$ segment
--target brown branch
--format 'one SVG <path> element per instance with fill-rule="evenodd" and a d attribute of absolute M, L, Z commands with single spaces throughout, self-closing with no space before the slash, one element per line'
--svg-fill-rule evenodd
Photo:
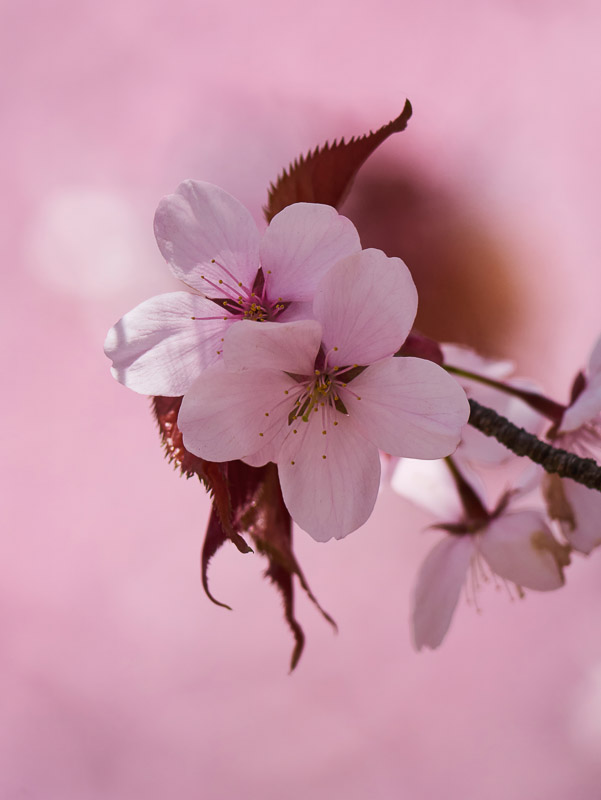
<path fill-rule="evenodd" d="M 567 451 L 560 449 L 540 440 L 534 435 L 515 425 L 492 409 L 485 407 L 471 399 L 469 400 L 471 411 L 469 423 L 487 436 L 493 437 L 518 456 L 524 456 L 543 467 L 547 472 L 554 473 L 564 478 L 569 478 L 591 489 L 601 491 L 601 468 L 593 459 L 580 457 Z"/>

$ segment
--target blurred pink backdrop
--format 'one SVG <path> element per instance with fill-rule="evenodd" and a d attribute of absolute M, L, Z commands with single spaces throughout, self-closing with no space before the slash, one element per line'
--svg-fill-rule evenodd
<path fill-rule="evenodd" d="M 414 258 L 432 244 L 431 221 L 440 240 L 434 264 L 453 242 L 453 264 L 471 263 L 464 290 L 456 283 L 450 309 L 430 313 L 428 325 L 442 331 L 498 306 L 492 324 L 472 328 L 488 347 L 511 357 L 561 401 L 600 330 L 599 210 L 601 111 L 601 13 L 596 2 L 398 0 L 228 3 L 177 1 L 5 0 L 0 9 L 3 182 L 1 201 L 3 362 L 5 369 L 2 489 L 0 798 L 11 800 L 228 798 L 474 800 L 600 798 L 601 775 L 601 555 L 574 559 L 564 590 L 511 603 L 504 593 L 483 592 L 480 615 L 462 602 L 447 640 L 438 652 L 415 654 L 409 640 L 409 598 L 417 568 L 436 534 L 419 532 L 433 521 L 385 489 L 369 524 L 343 541 L 319 546 L 298 530 L 296 551 L 317 596 L 341 627 L 337 637 L 301 596 L 297 610 L 309 642 L 296 673 L 286 674 L 292 643 L 275 593 L 261 577 L 263 561 L 225 547 L 210 572 L 214 593 L 235 608 L 231 613 L 210 604 L 200 586 L 197 560 L 210 504 L 197 483 L 179 479 L 163 459 L 147 400 L 114 383 L 101 347 L 107 329 L 132 305 L 173 285 L 153 240 L 152 217 L 157 201 L 187 176 L 218 183 L 246 204 L 259 221 L 268 183 L 296 155 L 327 139 L 377 128 L 399 112 L 407 95 L 416 110 L 407 132 L 386 142 L 359 180 L 346 209 L 369 239 L 385 211 L 365 201 L 395 174 L 431 194 L 420 237 L 405 223 Z M 424 267 L 416 279 L 436 302 L 436 276 Z M 436 225 L 438 207 L 447 215 L 444 237 Z"/>

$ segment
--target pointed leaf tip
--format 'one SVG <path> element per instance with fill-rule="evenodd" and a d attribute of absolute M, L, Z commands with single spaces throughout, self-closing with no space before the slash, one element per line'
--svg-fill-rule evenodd
<path fill-rule="evenodd" d="M 369 156 L 392 134 L 404 131 L 412 114 L 412 106 L 407 99 L 400 116 L 375 131 L 357 138 L 353 137 L 347 143 L 344 137 L 330 145 L 327 141 L 322 147 L 296 159 L 270 187 L 267 206 L 263 209 L 268 222 L 281 210 L 292 203 L 301 202 L 321 203 L 339 207 L 349 190 L 356 173 Z"/>

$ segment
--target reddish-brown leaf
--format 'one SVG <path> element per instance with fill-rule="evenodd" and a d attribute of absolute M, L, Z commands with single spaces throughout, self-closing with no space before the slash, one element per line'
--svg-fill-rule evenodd
<path fill-rule="evenodd" d="M 251 536 L 258 552 L 267 558 L 268 566 L 265 574 L 274 584 L 282 596 L 285 618 L 294 636 L 295 644 L 291 659 L 291 671 L 295 668 L 303 649 L 305 638 L 301 627 L 294 615 L 294 589 L 293 576 L 296 575 L 304 591 L 330 624 L 336 629 L 334 621 L 321 607 L 314 596 L 294 555 L 292 547 L 292 521 L 283 500 L 275 463 L 254 469 L 240 461 L 218 464 L 200 459 L 187 451 L 177 424 L 177 418 L 182 398 L 154 397 L 153 406 L 168 459 L 175 464 L 186 477 L 197 475 L 212 495 L 213 506 L 201 554 L 201 580 L 207 596 L 216 604 L 229 609 L 231 607 L 213 597 L 208 584 L 208 569 L 210 560 L 229 538 L 244 552 L 251 551 L 241 535 Z"/>
<path fill-rule="evenodd" d="M 270 186 L 267 204 L 264 211 L 267 221 L 288 205 L 298 202 L 310 202 L 327 204 L 336 207 L 341 204 L 349 190 L 356 173 L 369 156 L 391 135 L 404 130 L 412 114 L 411 103 L 407 100 L 401 113 L 398 117 L 376 131 L 345 142 L 344 138 L 331 144 L 327 143 L 295 161 L 281 175 L 276 182 Z"/>
<path fill-rule="evenodd" d="M 233 524 L 233 513 L 226 471 L 224 465 L 206 461 L 190 453 L 185 448 L 182 435 L 177 425 L 177 418 L 183 397 L 162 397 L 158 396 L 153 398 L 153 408 L 159 427 L 163 444 L 169 461 L 174 463 L 186 477 L 197 475 L 212 495 L 213 506 L 218 515 L 223 529 L 227 536 L 241 552 L 252 552 L 251 548 L 235 530 Z"/>

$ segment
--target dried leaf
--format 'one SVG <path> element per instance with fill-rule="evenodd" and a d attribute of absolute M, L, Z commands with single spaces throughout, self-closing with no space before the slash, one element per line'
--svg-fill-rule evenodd
<path fill-rule="evenodd" d="M 190 453 L 184 447 L 182 434 L 177 425 L 177 418 L 182 401 L 182 397 L 153 397 L 153 408 L 159 427 L 163 444 L 169 461 L 175 463 L 185 477 L 197 475 L 211 494 L 214 508 L 218 514 L 223 529 L 227 536 L 242 553 L 252 552 L 251 548 L 235 530 L 233 524 L 233 512 L 226 471 L 224 465 L 206 461 Z"/>
<path fill-rule="evenodd" d="M 345 142 L 344 138 L 332 144 L 327 143 L 295 161 L 270 187 L 267 206 L 263 209 L 268 222 L 274 215 L 290 204 L 298 202 L 310 202 L 327 204 L 336 207 L 340 206 L 349 190 L 356 173 L 369 156 L 391 135 L 404 130 L 412 114 L 411 103 L 407 100 L 401 113 L 398 117 L 376 131 Z"/>

